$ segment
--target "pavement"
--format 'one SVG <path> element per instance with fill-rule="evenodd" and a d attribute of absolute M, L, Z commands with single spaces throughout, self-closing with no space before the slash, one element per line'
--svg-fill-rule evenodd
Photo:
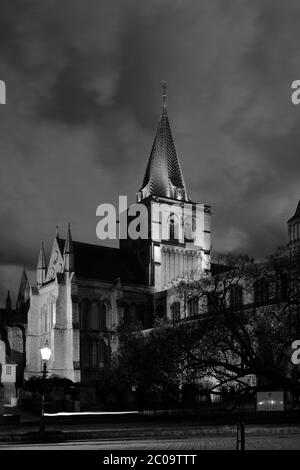
<path fill-rule="evenodd" d="M 197 439 L 204 436 L 236 437 L 236 426 L 222 426 L 193 424 L 181 422 L 163 423 L 103 423 L 99 422 L 97 423 L 54 423 L 52 424 L 46 423 L 46 436 L 48 441 L 59 442 L 87 439 L 140 439 L 153 439 L 157 438 L 164 439 Z M 0 426 L 0 442 L 15 442 L 24 443 L 37 442 L 39 439 L 39 423 L 24 424 Z M 274 425 L 262 426 L 250 425 L 245 428 L 246 436 L 275 436 L 279 437 L 290 436 L 300 437 L 300 426 L 280 425 Z"/>
<path fill-rule="evenodd" d="M 73 450 L 77 450 L 119 451 L 162 451 L 174 451 L 178 452 L 187 451 L 218 450 L 236 450 L 236 439 L 232 436 L 218 436 L 200 437 L 196 438 L 195 437 L 179 439 L 178 438 L 166 439 L 160 439 L 156 438 L 146 439 L 136 439 L 92 440 L 83 440 L 58 443 L 51 443 L 43 444 L 39 443 L 31 444 L 0 444 L 0 451 L 11 450 Z M 300 450 L 300 435 L 280 436 L 277 435 L 261 437 L 247 435 L 245 441 L 245 450 Z"/>

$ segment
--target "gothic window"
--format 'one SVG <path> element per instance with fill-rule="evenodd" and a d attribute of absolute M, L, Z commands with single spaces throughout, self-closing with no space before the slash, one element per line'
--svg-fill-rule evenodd
<path fill-rule="evenodd" d="M 89 304 L 87 300 L 83 300 L 80 305 L 80 327 L 83 329 L 87 329 L 89 326 L 89 317 L 88 319 L 89 313 Z"/>
<path fill-rule="evenodd" d="M 89 363 L 90 345 L 88 339 L 85 337 L 81 337 L 80 340 L 80 355 L 81 367 L 85 368 L 88 367 L 89 367 Z"/>
<path fill-rule="evenodd" d="M 100 364 L 104 366 L 108 364 L 109 360 L 109 349 L 104 339 L 101 339 L 99 343 L 99 364 Z"/>
<path fill-rule="evenodd" d="M 95 330 L 99 330 L 100 328 L 100 315 L 98 302 L 95 299 L 93 302 L 92 300 L 90 311 L 90 323 L 89 328 Z"/>
<path fill-rule="evenodd" d="M 243 288 L 239 285 L 232 285 L 230 288 L 230 308 L 234 310 L 236 310 L 240 309 L 243 305 Z"/>
<path fill-rule="evenodd" d="M 193 317 L 198 315 L 198 299 L 196 298 L 192 298 L 188 300 L 188 315 L 189 317 Z"/>
<path fill-rule="evenodd" d="M 88 367 L 91 368 L 92 368 L 93 362 L 93 343 L 92 339 L 89 339 L 88 342 Z"/>
<path fill-rule="evenodd" d="M 175 236 L 175 222 L 172 218 L 169 223 L 170 224 L 169 227 L 169 238 L 170 240 L 174 240 Z"/>
<path fill-rule="evenodd" d="M 107 309 L 106 304 L 102 302 L 100 306 L 100 331 L 105 331 L 107 326 Z"/>
<path fill-rule="evenodd" d="M 256 280 L 254 284 L 254 302 L 257 306 L 264 305 L 268 304 L 269 300 L 269 284 L 267 280 L 263 278 Z"/>
<path fill-rule="evenodd" d="M 89 338 L 87 341 L 87 361 L 83 361 L 86 362 L 88 367 L 93 369 L 97 368 L 99 364 L 98 361 L 98 353 L 97 342 L 96 338 Z"/>
<path fill-rule="evenodd" d="M 169 221 L 169 240 L 178 240 L 179 234 L 178 220 L 177 219 L 174 214 L 171 214 Z"/>
<path fill-rule="evenodd" d="M 171 306 L 171 313 L 173 322 L 176 322 L 180 320 L 180 303 L 178 302 L 174 302 Z"/>
<path fill-rule="evenodd" d="M 95 369 L 96 368 L 98 367 L 99 363 L 98 364 L 97 349 L 97 340 L 95 339 L 93 340 L 92 341 L 92 362 L 91 367 Z"/>

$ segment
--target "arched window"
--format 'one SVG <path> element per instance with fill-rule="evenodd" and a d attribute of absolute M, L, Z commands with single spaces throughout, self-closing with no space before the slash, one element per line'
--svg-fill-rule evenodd
<path fill-rule="evenodd" d="M 105 331 L 107 327 L 107 309 L 106 304 L 102 302 L 100 306 L 100 331 Z"/>
<path fill-rule="evenodd" d="M 99 365 L 97 354 L 97 341 L 98 340 L 94 339 L 92 341 L 92 368 L 96 369 Z"/>
<path fill-rule="evenodd" d="M 89 304 L 87 300 L 83 300 L 80 305 L 80 326 L 82 329 L 86 329 L 89 328 Z"/>
<path fill-rule="evenodd" d="M 93 367 L 93 341 L 90 337 L 88 340 L 88 367 L 91 368 Z"/>
<path fill-rule="evenodd" d="M 169 220 L 169 240 L 178 240 L 179 236 L 179 225 L 177 217 L 173 214 L 171 214 Z"/>
<path fill-rule="evenodd" d="M 195 297 L 188 300 L 188 315 L 189 317 L 193 317 L 198 315 L 198 298 Z"/>
<path fill-rule="evenodd" d="M 82 368 L 86 368 L 89 367 L 90 361 L 90 344 L 88 338 L 84 336 L 80 338 L 80 360 L 81 366 Z"/>
<path fill-rule="evenodd" d="M 87 343 L 87 356 L 88 360 L 87 361 L 87 367 L 90 368 L 94 369 L 98 367 L 99 366 L 98 359 L 98 354 L 97 339 L 95 338 L 88 338 Z M 84 359 L 84 363 L 86 363 L 85 358 Z"/>
<path fill-rule="evenodd" d="M 268 304 L 269 300 L 269 284 L 267 280 L 263 278 L 256 280 L 254 284 L 254 302 L 257 306 L 264 305 Z"/>
<path fill-rule="evenodd" d="M 230 288 L 230 308 L 234 310 L 238 310 L 239 309 L 243 306 L 243 288 L 239 285 L 232 285 Z"/>
<path fill-rule="evenodd" d="M 174 302 L 171 306 L 171 313 L 173 322 L 176 322 L 180 320 L 180 303 L 178 302 Z"/>
<path fill-rule="evenodd" d="M 99 364 L 103 366 L 108 364 L 109 360 L 109 348 L 106 343 L 104 339 L 102 338 L 98 344 L 99 348 Z"/>
<path fill-rule="evenodd" d="M 170 240 L 174 240 L 175 236 L 175 222 L 172 218 L 169 222 L 169 238 Z"/>
<path fill-rule="evenodd" d="M 101 329 L 100 328 L 100 315 L 98 302 L 95 299 L 93 302 L 92 300 L 90 311 L 90 326 L 89 324 L 90 329 L 97 330 Z"/>

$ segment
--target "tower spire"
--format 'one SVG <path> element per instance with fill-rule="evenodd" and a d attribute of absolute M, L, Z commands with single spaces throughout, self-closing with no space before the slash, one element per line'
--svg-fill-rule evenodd
<path fill-rule="evenodd" d="M 37 267 L 37 283 L 38 285 L 42 285 L 45 282 L 46 278 L 46 271 L 47 269 L 45 257 L 44 246 L 43 242 L 41 242 L 40 250 L 39 255 Z"/>
<path fill-rule="evenodd" d="M 64 249 L 64 271 L 67 272 L 74 272 L 74 254 L 73 243 L 72 239 L 70 223 L 68 223 L 68 230 L 67 237 Z"/>
<path fill-rule="evenodd" d="M 181 168 L 176 152 L 169 121 L 166 104 L 166 90 L 167 86 L 165 80 L 162 83 L 162 112 L 155 137 L 150 156 L 144 177 L 142 187 L 139 191 L 137 196 L 139 201 L 151 195 L 187 201 L 189 200 L 187 193 Z"/>

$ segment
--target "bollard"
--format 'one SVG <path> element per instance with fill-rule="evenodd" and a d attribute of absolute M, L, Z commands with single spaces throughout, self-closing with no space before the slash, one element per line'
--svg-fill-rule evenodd
<path fill-rule="evenodd" d="M 237 435 L 236 450 L 246 451 L 245 450 L 245 423 L 240 420 L 237 425 Z"/>

